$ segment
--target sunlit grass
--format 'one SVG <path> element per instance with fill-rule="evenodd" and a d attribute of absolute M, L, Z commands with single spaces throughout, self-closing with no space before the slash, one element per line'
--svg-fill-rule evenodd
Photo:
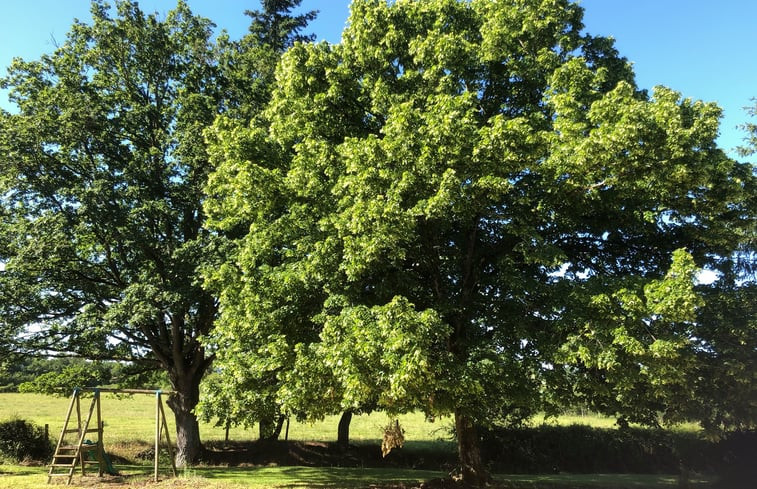
<path fill-rule="evenodd" d="M 117 466 L 122 475 L 118 477 L 105 477 L 100 484 L 95 476 L 75 476 L 71 487 L 143 487 L 149 482 L 150 487 L 168 487 L 176 489 L 191 489 L 195 488 L 226 489 L 248 488 L 257 489 L 279 487 L 297 488 L 348 489 L 365 488 L 378 485 L 390 485 L 400 483 L 414 483 L 445 476 L 442 472 L 401 469 L 367 469 L 345 468 L 294 467 L 201 467 L 180 471 L 176 479 L 166 474 L 161 474 L 161 482 L 153 485 L 151 467 Z M 498 487 L 518 489 L 566 489 L 570 488 L 635 489 L 673 489 L 679 486 L 677 476 L 668 475 L 606 474 L 554 474 L 550 475 L 498 475 L 494 477 Z M 46 487 L 46 471 L 44 467 L 25 467 L 0 465 L 0 489 L 26 489 Z M 713 481 L 700 477 L 690 480 L 690 488 L 710 488 Z"/>
<path fill-rule="evenodd" d="M 118 396 L 104 392 L 101 396 L 101 408 L 104 425 L 104 441 L 106 445 L 141 442 L 149 445 L 154 438 L 155 416 L 155 397 L 150 395 Z M 0 420 L 16 417 L 31 421 L 41 426 L 49 425 L 50 437 L 56 439 L 61 430 L 70 399 L 36 394 L 0 393 Z M 442 419 L 429 423 L 421 413 L 412 413 L 398 417 L 408 440 L 416 441 L 436 441 L 449 438 L 450 419 Z M 291 421 L 289 428 L 289 439 L 305 441 L 336 441 L 339 416 L 330 416 L 315 423 Z M 389 418 L 384 413 L 373 413 L 369 415 L 357 415 L 353 417 L 350 432 L 352 442 L 374 442 L 381 439 L 383 426 L 388 424 Z M 206 441 L 225 440 L 225 428 L 209 423 L 200 423 L 201 438 Z M 229 434 L 231 441 L 254 440 L 258 438 L 257 428 L 231 427 Z M 81 402 L 82 417 L 86 417 L 92 397 L 82 397 Z M 173 416 L 166 406 L 167 419 L 171 436 L 175 431 Z"/>
<path fill-rule="evenodd" d="M 203 466 L 181 471 L 179 479 L 173 479 L 162 467 L 163 481 L 154 487 L 222 489 L 280 487 L 356 488 L 395 482 L 421 481 L 446 475 L 438 472 L 403 469 L 367 469 L 304 467 L 213 467 Z M 142 486 L 152 478 L 151 459 L 140 465 L 135 455 L 140 451 L 150 448 L 154 442 L 155 397 L 148 395 L 118 396 L 103 392 L 101 401 L 106 450 L 130 465 L 115 464 L 122 476 L 116 480 L 105 479 L 100 485 L 95 478 L 74 479 L 75 484 L 82 484 L 86 487 L 108 487 L 113 485 Z M 558 475 L 502 475 L 495 477 L 502 487 L 525 489 L 610 488 L 623 489 L 640 488 L 661 489 L 677 487 L 677 477 L 662 475 Z M 51 438 L 55 441 L 60 432 L 70 399 L 31 394 L 0 393 L 0 420 L 17 417 L 43 425 L 48 424 Z M 399 417 L 410 450 L 455 450 L 450 434 L 451 419 L 444 418 L 431 422 L 418 412 Z M 0 488 L 26 489 L 46 486 L 46 468 L 0 464 Z M 290 422 L 289 439 L 304 441 L 335 441 L 339 416 L 332 416 L 315 423 Z M 389 421 L 383 412 L 354 416 L 351 425 L 351 439 L 353 443 L 375 443 L 381 439 L 382 429 Z M 561 416 L 557 418 L 535 417 L 530 424 L 537 426 L 545 423 L 563 425 L 579 424 L 602 428 L 615 428 L 615 419 L 586 413 Z M 200 428 L 203 441 L 222 441 L 225 436 L 225 428 L 203 423 Z M 257 429 L 231 427 L 230 439 L 234 441 L 257 440 Z M 92 397 L 86 397 L 82 399 L 82 415 L 86 416 Z M 691 488 L 707 487 L 705 479 L 692 480 Z M 696 425 L 686 425 L 676 429 L 687 431 L 698 431 Z M 173 416 L 167 411 L 170 433 L 174 434 Z"/>
<path fill-rule="evenodd" d="M 151 445 L 154 439 L 155 397 L 151 395 L 118 396 L 103 392 L 101 400 L 102 415 L 104 424 L 104 441 L 106 446 L 117 447 L 125 445 Z M 49 425 L 51 439 L 57 439 L 61 431 L 70 398 L 34 394 L 0 393 L 0 420 L 17 417 L 32 421 L 42 426 Z M 412 413 L 398 417 L 408 442 L 435 444 L 441 441 L 451 443 L 451 418 L 443 418 L 429 422 L 422 413 Z M 330 416 L 316 423 L 290 421 L 288 439 L 304 441 L 335 441 L 339 416 Z M 366 415 L 355 415 L 352 420 L 350 434 L 352 443 L 376 442 L 382 439 L 382 428 L 390 421 L 384 413 L 374 413 Z M 615 428 L 615 419 L 593 414 L 565 414 L 556 418 L 534 417 L 530 424 L 536 426 L 543 424 L 570 425 L 575 424 L 586 425 L 598 428 Z M 218 441 L 225 439 L 225 428 L 209 423 L 200 423 L 201 436 L 204 441 Z M 248 441 L 258 439 L 257 427 L 230 427 L 229 438 L 234 441 Z M 691 423 L 678 426 L 674 430 L 694 432 L 699 430 L 697 425 Z M 85 417 L 90 405 L 91 397 L 83 397 L 81 401 L 82 416 Z M 170 435 L 174 434 L 174 418 L 166 407 Z"/>
<path fill-rule="evenodd" d="M 580 425 L 589 426 L 593 428 L 612 429 L 618 428 L 617 421 L 615 418 L 588 412 L 583 414 L 577 413 L 570 413 L 562 414 L 556 417 L 549 417 L 542 415 L 536 415 L 528 424 L 534 428 L 543 424 L 561 426 Z M 672 431 L 677 432 L 692 433 L 701 432 L 702 428 L 699 424 L 692 422 L 687 422 L 666 428 Z M 641 426 L 632 424 L 630 426 Z"/>
<path fill-rule="evenodd" d="M 538 426 L 543 424 L 563 426 L 574 425 L 584 425 L 596 428 L 615 428 L 617 427 L 615 418 L 590 413 L 582 414 L 572 414 L 563 414 L 557 417 L 547 417 L 543 415 L 536 415 L 529 423 L 530 426 Z"/>

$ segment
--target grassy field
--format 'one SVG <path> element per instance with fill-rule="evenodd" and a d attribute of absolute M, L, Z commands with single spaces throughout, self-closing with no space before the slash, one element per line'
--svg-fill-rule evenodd
<path fill-rule="evenodd" d="M 101 406 L 104 425 L 104 440 L 106 444 L 142 441 L 149 442 L 154 437 L 155 409 L 155 397 L 150 395 L 118 396 L 104 392 L 101 396 Z M 61 431 L 70 399 L 34 394 L 0 393 L 0 421 L 15 417 L 26 419 L 42 426 L 49 425 L 51 437 L 56 439 Z M 436 441 L 449 439 L 450 419 L 428 422 L 422 414 L 413 413 L 399 417 L 400 423 L 406 432 L 406 439 L 418 441 Z M 339 416 L 331 416 L 322 421 L 314 423 L 299 423 L 291 420 L 288 437 L 293 440 L 310 441 L 335 441 Z M 351 425 L 351 440 L 355 443 L 380 440 L 383 432 L 381 428 L 388 423 L 388 418 L 382 412 L 368 415 L 354 416 Z M 200 427 L 202 439 L 206 441 L 223 440 L 225 436 L 225 428 L 202 422 Z M 251 428 L 235 427 L 230 428 L 230 439 L 235 441 L 254 440 L 258 437 L 257 426 Z M 91 397 L 81 397 L 83 417 L 90 406 Z M 173 415 L 166 407 L 169 429 L 174 433 Z"/>
<path fill-rule="evenodd" d="M 192 468 L 181 473 L 178 479 L 167 478 L 155 487 L 228 489 L 276 487 L 323 488 L 333 489 L 366 487 L 402 483 L 413 483 L 447 475 L 439 472 L 404 469 L 368 469 L 313 467 L 205 467 Z M 104 424 L 104 443 L 109 453 L 133 460 L 136 452 L 151 445 L 154 434 L 155 397 L 147 395 L 121 396 L 102 394 L 101 405 Z M 676 476 L 668 475 L 500 475 L 496 477 L 500 487 L 527 489 L 605 488 L 610 489 L 661 489 L 678 487 Z M 62 427 L 69 399 L 32 394 L 0 393 L 0 421 L 16 417 L 49 426 L 51 438 L 56 439 Z M 408 444 L 451 450 L 456 449 L 449 436 L 450 418 L 429 422 L 419 413 L 400 417 Z M 25 489 L 45 486 L 47 468 L 0 464 L 0 489 Z M 150 478 L 152 468 L 147 460 L 144 465 L 115 465 L 123 477 L 100 482 L 97 478 L 87 477 L 77 482 L 87 487 L 143 487 Z M 309 441 L 335 441 L 338 416 L 333 416 L 316 423 L 291 423 L 289 433 L 290 440 Z M 382 427 L 389 421 L 383 413 L 354 416 L 351 426 L 352 443 L 375 443 L 381 439 Z M 583 424 L 599 427 L 610 427 L 615 423 L 611 419 L 588 415 L 584 416 L 565 416 L 547 422 L 559 424 Z M 204 441 L 224 440 L 224 428 L 201 423 L 201 434 Z M 248 441 L 257 439 L 257 429 L 231 428 L 230 439 L 234 441 Z M 691 488 L 708 487 L 706 479 L 694 479 Z M 87 412 L 91 398 L 82 398 L 82 411 Z M 169 410 L 169 428 L 173 435 L 173 420 Z M 537 417 L 532 423 L 537 425 L 546 421 Z"/>
<path fill-rule="evenodd" d="M 109 393 L 103 393 L 101 399 L 102 416 L 105 427 L 104 438 L 106 443 L 123 443 L 139 441 L 150 442 L 154 436 L 155 408 L 155 397 L 150 395 L 117 396 Z M 43 425 L 49 425 L 51 437 L 55 438 L 59 435 L 70 399 L 36 394 L 0 393 L 0 420 L 18 417 Z M 399 419 L 408 441 L 427 442 L 448 441 L 450 437 L 451 418 L 443 418 L 430 422 L 420 413 L 401 415 Z M 339 416 L 331 416 L 316 423 L 299 423 L 292 420 L 289 430 L 289 438 L 293 440 L 310 441 L 335 441 Z M 382 438 L 382 429 L 388 422 L 387 416 L 381 413 L 373 413 L 369 415 L 357 415 L 353 417 L 350 432 L 353 443 L 374 442 Z M 565 415 L 555 419 L 534 418 L 532 424 L 553 423 L 561 425 L 580 424 L 608 428 L 614 426 L 615 419 L 593 415 Z M 257 427 L 231 427 L 229 439 L 237 441 L 258 439 Z M 200 427 L 202 439 L 208 441 L 225 439 L 225 429 L 203 422 Z M 82 397 L 82 411 L 86 412 L 92 397 Z M 174 432 L 173 415 L 167 410 L 169 429 Z M 695 430 L 696 426 L 690 425 L 683 428 Z"/>

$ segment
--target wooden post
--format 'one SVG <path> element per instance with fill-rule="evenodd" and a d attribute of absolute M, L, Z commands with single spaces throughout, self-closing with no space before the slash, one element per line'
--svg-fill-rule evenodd
<path fill-rule="evenodd" d="M 175 458 L 171 442 L 165 413 L 162 402 L 159 402 L 159 406 L 161 415 L 162 423 L 162 428 L 165 433 L 166 440 L 168 453 L 171 463 L 173 476 L 176 477 L 177 473 L 175 462 Z"/>
<path fill-rule="evenodd" d="M 52 478 L 51 474 L 53 470 L 52 466 L 59 462 L 56 457 L 60 450 L 67 432 L 70 419 L 74 409 L 78 405 L 79 389 L 75 388 L 68 408 L 66 416 L 60 436 L 57 442 L 53 458 L 51 464 L 51 468 L 48 477 L 48 484 L 50 484 Z"/>
<path fill-rule="evenodd" d="M 81 411 L 80 398 L 78 395 L 76 398 L 77 424 L 77 430 L 78 428 L 77 436 L 78 444 L 81 448 L 81 441 L 83 436 L 82 427 L 82 420 Z M 79 461 L 81 468 L 82 476 L 86 475 L 85 474 L 85 466 L 84 461 L 83 454 L 80 447 L 79 453 Z"/>
<path fill-rule="evenodd" d="M 93 397 L 86 420 L 80 432 L 81 433 L 77 443 L 79 449 L 79 453 L 82 472 L 82 476 L 86 475 L 86 456 L 89 452 L 89 450 L 80 450 L 85 441 L 86 433 L 99 430 L 99 428 L 94 430 L 89 428 L 94 413 L 96 408 L 99 408 L 99 391 L 95 388 Z"/>
<path fill-rule="evenodd" d="M 78 429 L 77 436 L 79 437 L 81 436 L 82 424 L 81 416 L 80 399 L 78 393 L 75 397 L 76 401 L 76 405 L 77 423 L 77 431 Z M 77 392 L 80 390 L 76 387 L 75 391 Z"/>
<path fill-rule="evenodd" d="M 98 435 L 96 450 L 98 465 L 98 477 L 102 477 L 104 472 L 105 462 L 104 458 L 103 429 L 103 425 L 101 411 L 101 398 L 99 389 L 95 389 L 95 394 L 97 401 L 97 437 Z"/>
<path fill-rule="evenodd" d="M 82 475 L 85 475 L 86 461 L 83 456 L 90 450 L 82 450 L 82 444 L 86 433 L 97 432 L 98 438 L 96 446 L 100 476 L 102 476 L 107 466 L 103 442 L 104 425 L 101 412 L 100 397 L 101 392 L 123 393 L 130 394 L 156 394 L 156 428 L 155 437 L 154 480 L 158 483 L 160 456 L 160 447 L 162 432 L 165 431 L 168 451 L 171 461 L 174 478 L 177 474 L 173 450 L 170 439 L 169 431 L 161 396 L 164 392 L 171 395 L 172 391 L 133 389 L 91 388 L 94 393 L 94 398 L 90 407 L 86 421 L 82 419 L 80 396 L 82 389 L 76 388 L 71 399 L 66 416 L 60 438 L 58 439 L 48 475 L 48 484 L 54 476 L 67 476 L 69 485 L 77 462 L 81 464 Z M 72 447 L 63 447 L 64 436 L 70 432 L 76 432 L 78 444 L 74 447 L 76 451 L 74 455 L 67 452 L 61 454 L 61 450 L 72 450 Z M 69 467 L 68 463 L 61 465 L 59 459 L 72 459 L 68 473 L 54 473 L 56 467 Z M 78 427 L 68 429 L 75 409 Z M 97 428 L 89 428 L 96 408 L 97 410 Z M 49 438 L 49 425 L 45 425 L 45 436 Z"/>
<path fill-rule="evenodd" d="M 159 390 L 155 392 L 156 396 L 156 423 L 155 427 L 154 468 L 154 482 L 158 483 L 159 459 L 159 454 L 161 431 L 161 421 L 160 417 L 161 411 L 161 391 Z"/>

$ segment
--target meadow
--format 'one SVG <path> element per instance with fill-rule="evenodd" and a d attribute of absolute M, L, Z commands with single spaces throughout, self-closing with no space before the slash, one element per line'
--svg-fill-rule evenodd
<path fill-rule="evenodd" d="M 151 395 L 118 395 L 104 392 L 101 396 L 101 404 L 105 445 L 145 442 L 152 443 L 155 427 L 155 397 Z M 0 393 L 0 421 L 15 417 L 31 421 L 41 426 L 48 425 L 51 438 L 58 439 L 71 398 L 49 396 L 38 394 Z M 405 430 L 407 440 L 428 441 L 450 441 L 450 419 L 443 419 L 430 422 L 419 412 L 398 417 L 401 425 Z M 339 416 L 328 416 L 324 420 L 313 423 L 290 421 L 289 439 L 304 441 L 336 441 Z M 351 442 L 356 443 L 381 441 L 383 430 L 390 420 L 382 413 L 373 413 L 369 415 L 354 415 L 350 428 Z M 200 428 L 203 441 L 224 441 L 226 428 L 211 423 L 201 423 Z M 230 427 L 229 439 L 233 441 L 249 441 L 258 439 L 258 429 L 257 425 L 249 427 Z M 82 396 L 81 405 L 84 416 L 90 404 L 91 397 Z M 166 406 L 167 421 L 172 434 L 175 428 L 172 414 Z"/>
<path fill-rule="evenodd" d="M 155 410 L 155 397 L 150 395 L 120 395 L 104 392 L 101 396 L 102 415 L 104 426 L 104 439 L 106 443 L 130 443 L 142 441 L 150 442 L 154 436 Z M 0 421 L 16 417 L 31 421 L 41 426 L 48 425 L 51 437 L 57 438 L 62 427 L 70 398 L 20 393 L 0 393 Z M 400 424 L 405 431 L 406 440 L 451 443 L 451 418 L 443 418 L 430 421 L 421 413 L 413 413 L 399 416 Z M 289 439 L 304 441 L 335 441 L 339 416 L 328 416 L 323 420 L 312 423 L 291 421 L 289 428 Z M 351 443 L 376 442 L 381 440 L 384 426 L 390 421 L 384 413 L 375 413 L 353 416 L 350 428 Z M 580 424 L 601 428 L 612 428 L 616 424 L 614 419 L 593 414 L 566 414 L 554 419 L 535 418 L 531 424 L 550 423 L 560 425 Z M 200 428 L 203 441 L 222 441 L 225 437 L 225 427 L 201 422 Z M 228 439 L 236 441 L 254 440 L 258 438 L 257 427 L 231 426 Z M 86 411 L 92 398 L 82 396 L 82 412 Z M 169 428 L 173 434 L 174 427 L 172 413 L 167 411 Z M 680 429 L 697 430 L 696 425 L 683 425 Z"/>
<path fill-rule="evenodd" d="M 134 487 L 148 485 L 157 487 L 226 489 L 276 487 L 360 488 L 369 487 L 416 487 L 422 481 L 447 476 L 444 472 L 396 467 L 382 468 L 259 466 L 242 465 L 232 467 L 200 466 L 181 471 L 175 480 L 166 472 L 158 485 L 149 482 L 152 468 L 149 460 L 141 461 L 134 456 L 154 443 L 155 397 L 146 395 L 120 396 L 102 393 L 101 403 L 104 426 L 104 443 L 106 450 L 117 458 L 116 467 L 122 476 L 99 479 L 88 477 L 74 480 L 86 487 Z M 677 475 L 666 474 L 578 474 L 499 474 L 495 476 L 498 487 L 538 489 L 559 488 L 658 489 L 678 487 Z M 50 436 L 54 441 L 60 432 L 69 402 L 68 398 L 31 394 L 1 393 L 0 398 L 0 421 L 16 417 L 49 427 Z M 438 451 L 455 451 L 455 444 L 450 438 L 450 419 L 426 420 L 422 414 L 416 413 L 399 417 L 409 446 L 431 448 Z M 44 486 L 46 479 L 45 466 L 14 465 L 0 463 L 0 488 L 24 489 Z M 336 440 L 337 415 L 315 423 L 290 422 L 289 440 L 330 442 Z M 355 445 L 380 443 L 382 428 L 389 420 L 382 412 L 354 417 L 351 425 L 351 441 Z M 583 424 L 598 427 L 610 427 L 615 423 L 612 419 L 589 415 L 571 415 L 552 420 L 556 424 Z M 225 428 L 202 422 L 201 433 L 204 442 L 220 444 L 225 439 Z M 229 437 L 232 442 L 257 440 L 257 426 L 249 428 L 231 427 Z M 696 476 L 691 478 L 690 487 L 710 487 L 711 479 Z M 82 410 L 86 412 L 91 398 L 82 398 Z M 169 411 L 169 429 L 173 431 L 172 417 Z M 533 421 L 536 425 L 544 420 L 538 418 Z"/>

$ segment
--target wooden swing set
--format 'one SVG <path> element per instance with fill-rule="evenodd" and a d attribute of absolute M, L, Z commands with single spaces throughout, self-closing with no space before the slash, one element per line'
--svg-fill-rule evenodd
<path fill-rule="evenodd" d="M 112 469 L 103 448 L 103 427 L 100 398 L 102 392 L 126 394 L 154 394 L 156 398 L 154 474 L 154 481 L 158 483 L 159 471 L 159 458 L 162 439 L 165 438 L 165 444 L 170 458 L 173 477 L 177 475 L 173 451 L 161 395 L 171 393 L 159 390 L 121 389 L 95 388 L 86 390 L 93 392 L 93 398 L 85 419 L 82 415 L 80 398 L 83 390 L 76 387 L 73 392 L 64 423 L 48 473 L 48 485 L 57 477 L 66 477 L 66 485 L 70 485 L 77 465 L 80 465 L 82 476 L 86 475 L 86 466 L 98 465 L 98 477 L 102 477 L 107 468 Z M 76 425 L 73 427 L 72 417 L 76 417 Z M 86 438 L 96 438 L 92 442 Z"/>

